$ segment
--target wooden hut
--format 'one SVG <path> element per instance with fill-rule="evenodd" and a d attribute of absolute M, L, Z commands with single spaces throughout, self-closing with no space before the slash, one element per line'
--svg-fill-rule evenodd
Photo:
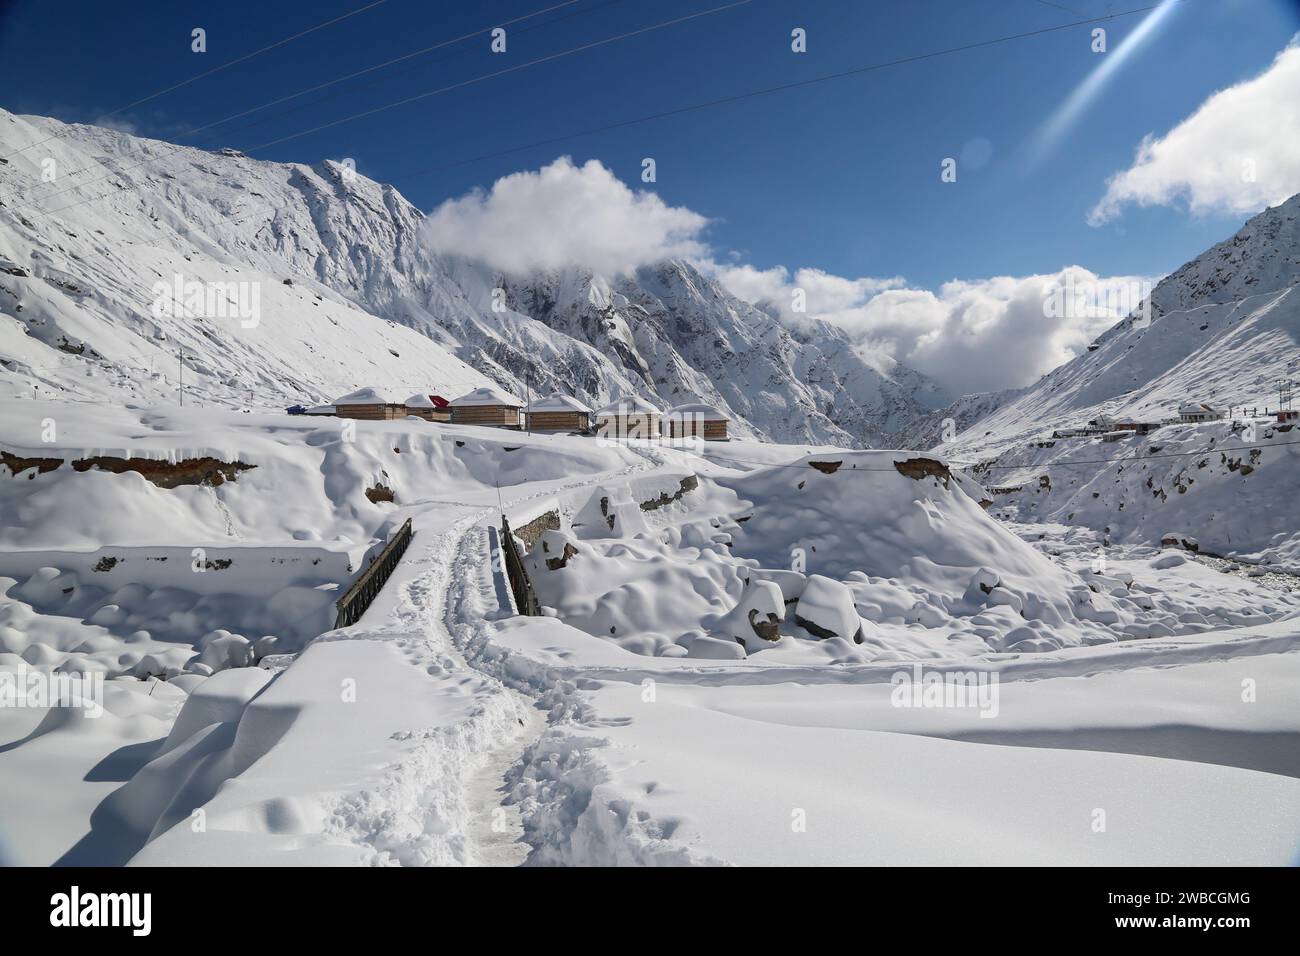
<path fill-rule="evenodd" d="M 661 434 L 661 411 L 637 395 L 617 399 L 595 413 L 597 435 L 601 437 L 645 439 L 659 438 Z"/>
<path fill-rule="evenodd" d="M 448 402 L 439 396 L 418 393 L 409 397 L 405 402 L 406 414 L 432 422 L 449 422 L 451 417 L 451 410 Z"/>
<path fill-rule="evenodd" d="M 333 406 L 337 417 L 361 420 L 399 420 L 407 416 L 405 403 L 393 403 L 376 388 L 365 387 L 334 400 Z"/>
<path fill-rule="evenodd" d="M 451 424 L 480 425 L 518 429 L 520 425 L 520 412 L 524 402 L 495 386 L 486 386 L 472 391 L 450 402 Z"/>
<path fill-rule="evenodd" d="M 729 419 L 716 408 L 705 403 L 696 402 L 679 405 L 669 411 L 666 418 L 670 438 L 700 437 L 705 440 L 716 441 L 728 440 L 727 428 Z"/>
<path fill-rule="evenodd" d="M 557 393 L 533 402 L 524 408 L 526 427 L 530 432 L 588 432 L 591 426 L 591 409 L 574 397 Z"/>

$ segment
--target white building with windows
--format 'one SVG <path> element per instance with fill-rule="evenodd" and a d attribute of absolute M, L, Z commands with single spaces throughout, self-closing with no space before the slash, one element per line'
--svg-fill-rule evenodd
<path fill-rule="evenodd" d="M 1225 416 L 1224 410 L 1203 403 L 1181 405 L 1178 411 L 1179 421 L 1183 423 L 1195 423 L 1222 420 Z"/>

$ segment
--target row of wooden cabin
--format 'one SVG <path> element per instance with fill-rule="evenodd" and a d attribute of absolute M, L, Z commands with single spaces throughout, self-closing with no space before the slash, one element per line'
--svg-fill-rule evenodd
<path fill-rule="evenodd" d="M 562 431 L 587 431 L 593 428 L 598 436 L 622 439 L 651 439 L 666 436 L 670 438 L 700 437 L 706 440 L 728 440 L 728 418 L 717 409 L 704 403 L 690 403 L 678 406 L 665 413 L 638 396 L 621 398 L 594 412 L 573 397 L 557 394 L 533 402 L 524 409 L 526 427 L 533 432 Z"/>
<path fill-rule="evenodd" d="M 324 415 L 362 420 L 399 420 L 413 415 L 427 421 L 518 429 L 522 427 L 534 432 L 588 432 L 594 429 L 601 436 L 618 438 L 699 437 L 708 440 L 727 440 L 728 417 L 712 406 L 700 402 L 680 405 L 665 413 L 638 396 L 623 397 L 595 412 L 574 397 L 557 393 L 527 404 L 497 386 L 484 386 L 450 401 L 435 395 L 415 394 L 402 403 L 391 402 L 375 388 L 363 388 L 341 397 L 332 404 L 303 410 L 305 414 Z"/>
<path fill-rule="evenodd" d="M 496 385 L 487 385 L 449 401 L 439 395 L 412 394 L 405 402 L 391 402 L 376 389 L 367 388 L 348 393 L 333 403 L 303 410 L 306 415 L 332 415 L 339 418 L 367 421 L 392 421 L 415 416 L 426 421 L 446 421 L 458 425 L 487 425 L 494 428 L 525 428 L 532 432 L 592 432 L 614 438 L 700 437 L 708 441 L 727 441 L 727 415 L 702 402 L 691 402 L 663 412 L 636 395 L 618 399 L 595 412 L 571 395 L 551 394 L 527 405 Z"/>
<path fill-rule="evenodd" d="M 416 393 L 402 403 L 392 402 L 375 388 L 362 388 L 341 397 L 332 404 L 303 409 L 301 414 L 329 416 L 371 421 L 398 420 L 412 416 L 433 422 L 448 422 L 451 416 L 449 403 L 440 396 Z"/>

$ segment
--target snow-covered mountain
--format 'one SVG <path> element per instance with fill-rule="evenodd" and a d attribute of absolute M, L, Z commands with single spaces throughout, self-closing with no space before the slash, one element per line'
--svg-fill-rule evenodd
<path fill-rule="evenodd" d="M 870 363 L 832 325 L 792 334 L 779 320 L 732 296 L 686 261 L 667 261 L 628 276 L 601 277 L 581 270 L 509 278 L 476 263 L 429 253 L 419 240 L 424 215 L 397 192 L 330 160 L 312 166 L 255 161 L 232 150 L 212 152 L 0 111 L 0 142 L 10 161 L 0 165 L 0 342 L 6 359 L 0 378 L 11 394 L 124 395 L 146 400 L 175 395 L 181 360 L 189 400 L 223 405 L 324 400 L 361 385 L 388 385 L 397 400 L 416 390 L 459 394 L 489 378 L 517 393 L 564 390 L 596 405 L 632 392 L 666 405 L 699 398 L 731 412 L 738 435 L 850 446 L 893 444 L 895 432 L 951 399 L 938 385 L 906 367 Z M 206 283 L 239 281 L 257 284 L 264 316 L 255 329 L 230 320 L 161 320 L 151 314 L 154 284 L 177 276 Z"/>
<path fill-rule="evenodd" d="M 1168 418 L 1185 402 L 1205 402 L 1220 406 L 1278 407 L 1278 381 L 1300 377 L 1300 197 L 1296 196 L 1255 216 L 1236 233 L 1162 280 L 1150 293 L 1148 316 L 1141 307 L 1102 334 L 1083 354 L 1052 371 L 1026 390 L 968 397 L 933 415 L 928 426 L 914 426 L 912 432 L 936 441 L 936 422 L 983 400 L 983 413 L 957 424 L 964 430 L 944 450 L 958 457 L 985 458 L 1056 428 L 1082 424 L 1100 414 L 1160 420 Z"/>

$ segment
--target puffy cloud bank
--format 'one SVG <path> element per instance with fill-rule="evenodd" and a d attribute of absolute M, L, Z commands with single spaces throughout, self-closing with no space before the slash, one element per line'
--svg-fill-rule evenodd
<path fill-rule="evenodd" d="M 1300 191 L 1300 46 L 1294 40 L 1261 75 L 1211 95 L 1197 110 L 1162 137 L 1148 136 L 1140 145 L 1133 165 L 1109 179 L 1105 194 L 1088 215 L 1090 224 L 1099 225 L 1118 217 L 1126 206 L 1172 205 L 1184 200 L 1192 213 L 1248 214 L 1281 202 Z"/>
<path fill-rule="evenodd" d="M 712 263 L 712 272 L 733 294 L 777 314 L 792 326 L 816 317 L 838 326 L 865 352 L 881 352 L 938 380 L 955 395 L 1023 386 L 1083 351 L 1094 338 L 1140 304 L 1152 283 L 1140 277 L 1100 277 L 1081 267 L 1070 267 L 1055 274 L 945 282 L 937 291 L 904 287 L 901 279 L 845 278 L 806 268 L 792 274 L 780 267 L 768 270 Z M 801 290 L 805 311 L 795 311 Z"/>
<path fill-rule="evenodd" d="M 479 260 L 508 273 L 517 274 L 582 265 L 602 274 L 623 273 L 670 257 L 698 257 L 708 250 L 700 237 L 709 220 L 687 208 L 669 206 L 653 193 L 629 189 L 597 160 L 577 166 L 565 156 L 538 170 L 519 172 L 501 178 L 486 192 L 479 190 L 441 204 L 426 218 L 424 238 L 433 251 Z"/>
<path fill-rule="evenodd" d="M 492 186 L 443 203 L 426 219 L 424 239 L 433 251 L 480 261 L 509 274 L 582 267 L 604 275 L 623 273 L 673 257 L 689 258 L 718 279 L 734 296 L 758 305 L 794 328 L 817 317 L 842 328 L 866 359 L 879 368 L 888 368 L 894 359 L 938 379 L 953 395 L 1027 385 L 1084 349 L 1091 340 L 1137 305 L 1146 286 L 1131 277 L 1102 279 L 1076 266 L 1056 274 L 946 282 L 937 291 L 909 288 L 901 277 L 843 277 L 813 268 L 791 270 L 720 262 L 702 238 L 709 219 L 689 209 L 669 206 L 653 193 L 631 190 L 596 160 L 578 166 L 564 156 L 540 169 L 507 175 Z"/>

